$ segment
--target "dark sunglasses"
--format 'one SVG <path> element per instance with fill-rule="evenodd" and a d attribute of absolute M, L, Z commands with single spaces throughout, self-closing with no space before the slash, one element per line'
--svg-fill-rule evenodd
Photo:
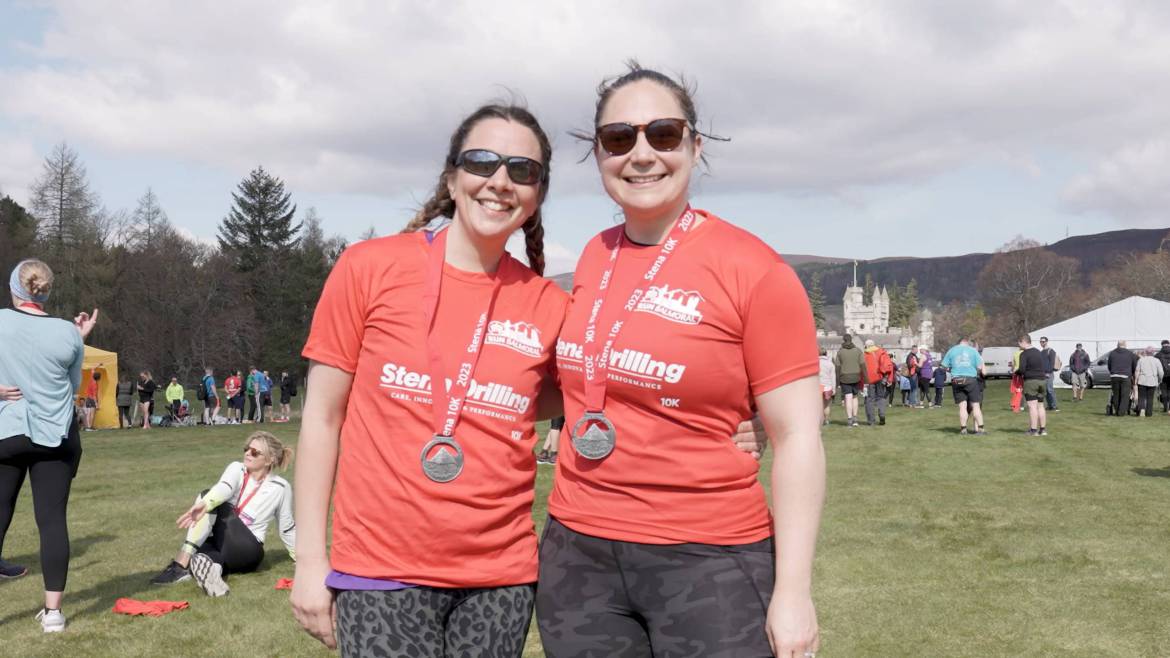
<path fill-rule="evenodd" d="M 472 149 L 463 152 L 458 155 L 454 163 L 458 167 L 474 175 L 489 178 L 496 172 L 501 165 L 505 165 L 509 177 L 514 183 L 522 185 L 534 185 L 541 182 L 545 168 L 541 163 L 526 157 L 514 156 L 502 156 L 492 151 L 484 149 Z"/>
<path fill-rule="evenodd" d="M 263 456 L 263 452 L 250 447 L 244 449 L 244 454 L 252 457 L 259 457 Z"/>
<path fill-rule="evenodd" d="M 643 132 L 649 145 L 657 151 L 674 151 L 682 143 L 688 124 L 686 120 L 674 118 L 656 119 L 646 124 L 636 125 L 625 123 L 612 123 L 601 126 L 597 129 L 596 138 L 597 142 L 605 152 L 612 156 L 621 156 L 631 151 L 636 144 L 638 133 Z"/>

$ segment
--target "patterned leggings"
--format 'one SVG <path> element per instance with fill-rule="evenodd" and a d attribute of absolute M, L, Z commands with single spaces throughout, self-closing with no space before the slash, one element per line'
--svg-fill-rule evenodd
<path fill-rule="evenodd" d="M 336 603 L 339 646 L 343 658 L 366 656 L 434 658 L 519 658 L 522 654 L 531 620 L 535 597 L 535 584 L 491 588 L 449 589 L 422 586 L 393 591 L 346 590 L 338 593 Z"/>

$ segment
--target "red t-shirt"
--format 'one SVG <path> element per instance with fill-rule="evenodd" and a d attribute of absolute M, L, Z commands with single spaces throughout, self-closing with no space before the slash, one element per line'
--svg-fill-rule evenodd
<path fill-rule="evenodd" d="M 224 385 L 226 394 L 230 397 L 234 397 L 240 391 L 241 382 L 239 377 L 233 375 L 226 378 Z"/>
<path fill-rule="evenodd" d="M 795 274 L 772 249 L 751 234 L 701 210 L 706 220 L 696 226 L 664 267 L 622 329 L 609 358 L 605 412 L 617 431 L 616 448 L 599 462 L 579 457 L 566 439 L 549 505 L 550 513 L 570 528 L 585 534 L 617 540 L 657 544 L 683 543 L 736 544 L 758 541 L 772 535 L 771 516 L 758 478 L 758 463 L 729 440 L 739 422 L 752 416 L 752 397 L 819 372 L 815 328 L 807 295 Z M 585 410 L 582 360 L 585 328 L 601 277 L 623 226 L 604 231 L 587 245 L 576 269 L 572 300 L 557 347 L 557 366 L 565 401 L 566 427 L 571 429 Z M 621 252 L 609 295 L 596 326 L 609 328 L 625 300 L 660 252 L 659 246 L 639 247 L 627 241 Z"/>
<path fill-rule="evenodd" d="M 99 386 L 96 380 L 91 379 L 87 385 L 86 390 L 86 398 L 97 400 L 99 393 Z"/>
<path fill-rule="evenodd" d="M 345 250 L 330 274 L 319 300 L 303 356 L 354 374 L 341 434 L 334 498 L 331 561 L 334 570 L 363 577 L 390 579 L 437 587 L 489 587 L 535 582 L 537 575 L 537 545 L 531 513 L 536 465 L 534 457 L 536 400 L 543 382 L 553 380 L 553 345 L 563 320 L 568 297 L 553 284 L 505 254 L 496 275 L 502 282 L 455 436 L 466 456 L 462 473 L 450 483 L 429 481 L 420 467 L 420 452 L 434 434 L 423 301 L 428 245 L 422 232 L 364 241 Z M 435 323 L 449 379 L 455 375 L 491 291 L 493 277 L 445 267 Z"/>

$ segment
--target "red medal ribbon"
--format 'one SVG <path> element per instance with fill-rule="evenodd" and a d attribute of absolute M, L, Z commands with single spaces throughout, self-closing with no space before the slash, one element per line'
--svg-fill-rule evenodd
<path fill-rule="evenodd" d="M 602 274 L 586 327 L 583 350 L 584 362 L 585 412 L 600 412 L 604 409 L 609 355 L 616 340 L 628 317 L 638 305 L 650 284 L 660 275 L 671 256 L 677 252 L 687 234 L 695 226 L 695 214 L 688 204 L 662 244 L 660 252 L 642 278 L 645 287 L 635 287 L 625 304 L 614 317 L 603 347 L 597 339 L 597 327 L 601 310 L 605 304 L 621 249 L 627 239 L 623 229 L 611 254 L 608 267 Z"/>
<path fill-rule="evenodd" d="M 430 247 L 423 299 L 425 325 L 427 329 L 427 350 L 431 374 L 432 408 L 436 436 L 452 437 L 460 416 L 482 348 L 486 335 L 486 328 L 498 294 L 506 265 L 508 260 L 505 256 L 500 262 L 486 306 L 480 315 L 466 352 L 466 358 L 460 364 L 455 377 L 447 389 L 442 356 L 442 350 L 434 323 L 437 316 L 448 229 L 435 234 Z"/>
<path fill-rule="evenodd" d="M 22 302 L 16 307 L 21 308 L 28 308 L 33 309 L 44 312 L 44 305 L 40 303 L 29 301 L 25 301 L 27 302 Z"/>
<path fill-rule="evenodd" d="M 237 498 L 237 503 L 235 507 L 235 513 L 239 516 L 244 508 L 257 493 L 261 487 L 263 482 L 263 478 L 257 481 L 254 490 L 245 499 L 243 496 L 247 488 L 250 474 L 245 472 L 243 483 L 239 496 Z"/>

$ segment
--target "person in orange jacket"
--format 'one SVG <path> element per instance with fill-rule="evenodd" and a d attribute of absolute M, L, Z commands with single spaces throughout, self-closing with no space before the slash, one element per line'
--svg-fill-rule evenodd
<path fill-rule="evenodd" d="M 885 425 L 888 400 L 887 394 L 888 388 L 892 383 L 894 374 L 894 366 L 889 354 L 883 348 L 876 346 L 872 339 L 866 339 L 865 344 L 864 356 L 865 360 L 865 382 L 866 386 L 865 407 L 867 421 L 870 426 L 874 425 L 874 409 L 876 405 L 878 417 L 878 424 Z"/>
<path fill-rule="evenodd" d="M 1012 374 L 1010 384 L 1011 400 L 1010 404 L 1013 412 L 1020 413 L 1022 408 L 1023 386 L 1023 375 L 1017 372 L 1019 366 L 1022 350 L 1018 350 L 1014 356 L 1013 361 Z"/>

